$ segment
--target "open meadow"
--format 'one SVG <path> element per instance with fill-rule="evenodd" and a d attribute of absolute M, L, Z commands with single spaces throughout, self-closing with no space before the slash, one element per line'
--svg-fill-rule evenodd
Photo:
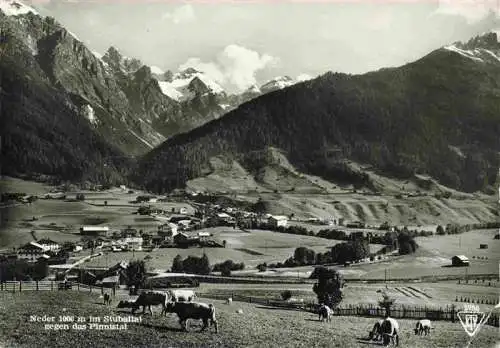
<path fill-rule="evenodd" d="M 0 293 L 0 337 L 2 346 L 11 347 L 121 347 L 278 347 L 379 347 L 377 343 L 366 340 L 368 332 L 376 321 L 372 318 L 352 317 L 334 317 L 330 323 L 319 323 L 317 315 L 306 312 L 271 308 L 247 303 L 235 302 L 231 305 L 225 305 L 221 301 L 205 299 L 200 301 L 215 304 L 220 331 L 216 334 L 211 327 L 208 332 L 199 332 L 199 324 L 191 321 L 189 333 L 181 332 L 175 314 L 168 314 L 163 319 L 159 314 L 159 309 L 154 308 L 153 316 L 143 314 L 141 323 L 128 323 L 126 329 L 118 331 L 114 330 L 45 330 L 42 322 L 30 322 L 30 316 L 53 316 L 57 318 L 61 315 L 70 316 L 89 317 L 120 316 L 125 317 L 129 315 L 126 310 L 116 310 L 117 298 L 110 307 L 105 307 L 97 296 L 69 291 L 70 292 L 26 292 L 14 294 L 8 293 Z M 459 322 L 434 322 L 434 329 L 430 336 L 416 336 L 413 331 L 415 322 L 410 320 L 397 320 L 400 324 L 400 346 L 416 348 L 442 348 L 465 347 L 467 336 Z M 498 341 L 498 328 L 484 326 L 473 342 L 472 347 L 494 348 Z M 242 314 L 237 313 L 238 308 L 242 310 Z"/>
<path fill-rule="evenodd" d="M 394 298 L 396 305 L 442 308 L 453 304 L 459 307 L 464 303 L 454 301 L 457 299 L 466 298 L 477 301 L 498 303 L 500 292 L 500 285 L 498 281 L 492 281 L 491 286 L 487 286 L 489 282 L 474 284 L 459 284 L 455 281 L 426 283 L 416 282 L 365 283 L 348 281 L 344 287 L 342 305 L 376 305 L 380 299 L 382 291 Z M 272 300 L 281 298 L 281 293 L 285 290 L 290 290 L 294 298 L 301 298 L 307 301 L 316 301 L 316 296 L 312 289 L 313 283 L 301 284 L 233 284 L 229 287 L 225 284 L 218 284 L 202 283 L 197 291 L 206 295 L 225 296 L 237 295 L 247 297 L 252 297 Z M 491 308 L 492 305 L 483 304 L 485 308 Z"/>
<path fill-rule="evenodd" d="M 149 255 L 148 266 L 154 269 L 169 269 L 176 254 L 186 257 L 190 255 L 201 256 L 206 253 L 211 263 L 222 262 L 229 259 L 239 262 L 244 262 L 247 268 L 251 268 L 262 262 L 282 262 L 293 255 L 295 249 L 300 246 L 308 247 L 318 252 L 324 253 L 332 246 L 341 241 L 329 240 L 312 236 L 294 235 L 261 230 L 254 230 L 244 231 L 227 227 L 217 227 L 202 230 L 212 234 L 218 240 L 227 242 L 226 248 L 202 248 L 196 247 L 187 249 L 179 248 L 161 248 L 151 252 L 129 252 L 109 253 L 102 257 L 89 261 L 88 265 L 99 266 L 109 266 L 123 260 L 134 258 L 143 258 Z M 378 250 L 381 245 L 372 245 L 373 250 Z"/>

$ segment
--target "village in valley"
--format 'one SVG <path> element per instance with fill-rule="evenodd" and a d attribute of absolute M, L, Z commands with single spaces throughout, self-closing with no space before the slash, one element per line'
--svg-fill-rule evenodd
<path fill-rule="evenodd" d="M 318 294 L 313 290 L 322 269 L 334 269 L 342 278 L 342 298 L 338 304 L 337 315 L 345 311 L 354 311 L 376 317 L 383 312 L 380 302 L 385 296 L 395 302 L 392 311 L 402 318 L 430 317 L 447 322 L 455 322 L 456 313 L 464 304 L 475 303 L 490 309 L 497 304 L 499 280 L 495 272 L 498 266 L 500 236 L 496 222 L 478 224 L 411 226 L 391 225 L 387 222 L 372 225 L 332 215 L 324 218 L 307 217 L 303 212 L 272 214 L 266 211 L 261 198 L 243 199 L 236 194 L 177 191 L 169 195 L 160 196 L 122 186 L 83 190 L 65 186 L 53 187 L 42 184 L 10 178 L 10 187 L 30 188 L 2 195 L 2 205 L 13 207 L 13 213 L 3 217 L 7 226 L 11 226 L 18 233 L 2 251 L 1 288 L 9 293 L 43 289 L 88 291 L 101 297 L 105 295 L 123 311 L 143 291 L 173 291 L 177 288 L 190 289 L 199 297 L 217 300 L 259 303 L 278 308 L 289 308 L 317 312 Z M 487 320 L 490 325 L 498 325 L 498 316 L 494 315 Z"/>

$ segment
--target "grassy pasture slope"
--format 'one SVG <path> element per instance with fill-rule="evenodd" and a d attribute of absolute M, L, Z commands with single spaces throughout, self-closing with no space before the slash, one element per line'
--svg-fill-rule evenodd
<path fill-rule="evenodd" d="M 145 315 L 141 324 L 129 324 L 127 331 L 46 331 L 41 323 L 29 322 L 29 315 L 58 316 L 62 314 L 67 315 L 83 316 L 128 315 L 116 312 L 116 299 L 111 307 L 104 307 L 96 296 L 74 292 L 30 293 L 26 292 L 20 294 L 0 293 L 0 331 L 1 343 L 9 347 L 121 347 L 245 347 L 377 347 L 377 344 L 363 341 L 374 322 L 373 318 L 347 317 L 335 317 L 331 323 L 318 323 L 316 315 L 310 313 L 277 309 L 269 309 L 250 304 L 235 302 L 230 306 L 224 305 L 219 301 L 207 300 L 215 304 L 220 327 L 220 333 L 180 332 L 176 317 L 170 314 L 165 318 L 160 318 L 157 308 L 153 317 Z M 414 321 L 400 320 L 401 332 L 401 346 L 414 348 L 461 347 L 465 345 L 466 335 L 459 323 L 437 322 L 430 337 L 416 337 L 412 331 Z M 484 327 L 474 341 L 473 347 L 493 348 L 498 339 L 498 328 Z M 236 313 L 236 309 L 243 309 L 243 314 Z M 193 330 L 198 330 L 193 322 Z"/>

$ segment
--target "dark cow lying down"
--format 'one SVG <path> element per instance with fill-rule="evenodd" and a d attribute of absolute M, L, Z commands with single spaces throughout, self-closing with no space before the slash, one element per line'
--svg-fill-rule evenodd
<path fill-rule="evenodd" d="M 132 308 L 132 314 L 134 314 L 137 309 L 139 309 L 142 305 L 143 309 L 143 315 L 145 312 L 147 307 L 152 316 L 152 312 L 151 305 L 161 305 L 162 309 L 161 316 L 166 312 L 166 307 L 168 300 L 168 296 L 166 293 L 158 291 L 146 291 L 141 293 L 135 302 L 127 301 L 122 301 L 118 304 L 118 308 Z"/>
<path fill-rule="evenodd" d="M 203 320 L 203 325 L 201 331 L 204 331 L 210 324 L 214 325 L 216 334 L 218 331 L 218 324 L 215 315 L 215 307 L 211 304 L 200 303 L 192 302 L 169 302 L 166 308 L 166 312 L 171 313 L 176 313 L 179 318 L 179 322 L 182 328 L 187 332 L 187 320 L 190 319 Z"/>

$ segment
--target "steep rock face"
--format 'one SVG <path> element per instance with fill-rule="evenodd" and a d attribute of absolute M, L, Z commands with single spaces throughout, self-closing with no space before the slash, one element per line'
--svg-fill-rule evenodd
<path fill-rule="evenodd" d="M 37 33 L 42 37 L 43 28 L 49 29 L 50 25 L 29 14 L 22 20 L 35 22 L 42 31 L 24 32 L 24 36 L 20 36 L 19 30 L 23 34 L 23 26 L 9 20 L 0 11 L 0 35 L 2 39 L 0 63 L 0 105 L 2 144 L 2 175 L 27 175 L 32 178 L 46 178 L 76 181 L 87 181 L 118 183 L 124 183 L 126 173 L 122 168 L 133 168 L 133 161 L 94 129 L 96 125 L 92 107 L 82 102 L 82 107 L 76 106 L 72 99 L 72 95 L 60 88 L 55 87 L 51 79 L 41 67 L 32 52 L 38 48 L 34 44 Z"/>
<path fill-rule="evenodd" d="M 31 13 L 14 16 L 5 16 L 3 12 L 0 18 L 2 27 L 13 39 L 23 42 L 24 46 L 16 51 L 7 52 L 13 58 L 23 55 L 31 62 L 28 69 L 35 69 L 39 79 L 47 79 L 56 88 L 62 91 L 69 96 L 73 108 L 82 114 L 89 115 L 86 110 L 92 110 L 91 124 L 95 131 L 106 137 L 109 141 L 128 153 L 133 154 L 141 154 L 159 144 L 166 139 L 149 125 L 139 127 L 140 119 L 144 116 L 134 112 L 132 104 L 120 86 L 121 80 L 114 75 L 110 66 L 93 53 L 72 34 L 56 22 L 53 18 L 44 17 Z M 132 70 L 137 62 L 132 60 L 127 66 Z M 16 64 L 21 63 L 16 59 Z"/>

